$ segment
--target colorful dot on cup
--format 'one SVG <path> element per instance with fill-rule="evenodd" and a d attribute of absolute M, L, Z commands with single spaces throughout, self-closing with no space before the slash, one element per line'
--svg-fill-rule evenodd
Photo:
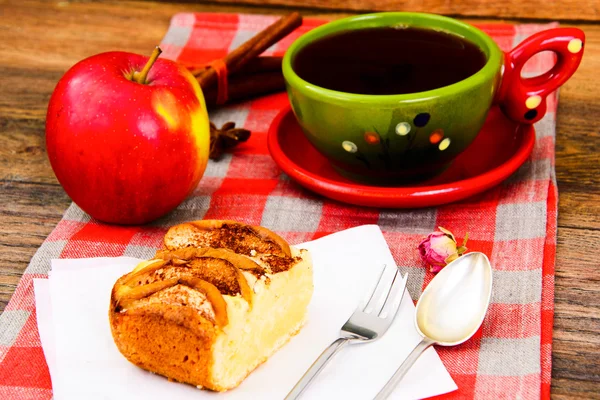
<path fill-rule="evenodd" d="M 574 54 L 579 53 L 581 50 L 583 46 L 583 42 L 579 39 L 575 38 L 577 39 L 573 39 L 569 42 L 567 47 L 569 51 L 570 52 Z"/>
<path fill-rule="evenodd" d="M 527 99 L 525 103 L 526 107 L 529 109 L 533 109 L 539 106 L 542 100 L 542 99 L 539 95 L 535 95 L 528 98 Z"/>
<path fill-rule="evenodd" d="M 429 138 L 430 143 L 435 144 L 439 143 L 443 138 L 444 134 L 442 129 L 440 128 L 441 129 L 437 129 L 432 132 Z"/>
<path fill-rule="evenodd" d="M 342 144 L 342 148 L 346 151 L 350 153 L 356 153 L 358 149 L 356 145 L 353 142 L 349 141 L 343 141 Z"/>
<path fill-rule="evenodd" d="M 403 136 L 407 135 L 410 131 L 411 130 L 411 126 L 409 123 L 405 122 L 401 122 L 398 124 L 397 125 L 395 130 L 397 135 Z"/>
<path fill-rule="evenodd" d="M 430 118 L 430 114 L 428 113 L 420 113 L 414 118 L 413 122 L 415 126 L 420 127 L 424 127 L 429 122 Z"/>
<path fill-rule="evenodd" d="M 438 146 L 440 151 L 442 151 L 446 150 L 449 146 L 451 142 L 452 141 L 448 138 L 446 138 L 440 142 L 439 146 Z"/>
<path fill-rule="evenodd" d="M 380 138 L 378 134 L 374 132 L 367 131 L 364 135 L 364 138 L 367 143 L 367 144 L 372 145 L 378 144 L 380 142 Z"/>

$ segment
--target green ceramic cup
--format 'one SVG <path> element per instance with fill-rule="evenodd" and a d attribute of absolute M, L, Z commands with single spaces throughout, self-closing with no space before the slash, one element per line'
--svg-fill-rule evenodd
<path fill-rule="evenodd" d="M 509 53 L 504 54 L 490 37 L 480 30 L 466 23 L 450 18 L 431 14 L 398 12 L 360 15 L 331 22 L 314 29 L 297 39 L 288 49 L 283 60 L 283 71 L 292 108 L 307 138 L 332 164 L 342 175 L 360 182 L 382 185 L 423 180 L 443 171 L 459 153 L 466 149 L 481 129 L 492 104 L 497 101 L 508 116 L 518 122 L 531 123 L 540 119 L 545 112 L 545 97 L 568 79 L 577 67 L 581 58 L 581 52 L 572 52 L 578 45 L 583 43 L 583 33 L 577 29 L 567 32 L 562 28 L 546 31 L 533 37 Z M 329 35 L 348 30 L 391 26 L 409 26 L 439 30 L 458 35 L 476 44 L 485 54 L 487 61 L 483 68 L 468 78 L 448 86 L 424 92 L 396 95 L 363 95 L 340 92 L 317 86 L 300 78 L 293 70 L 293 60 L 301 49 L 309 43 Z M 532 55 L 543 50 L 552 50 L 564 61 L 534 82 L 528 82 L 520 76 L 521 68 Z"/>

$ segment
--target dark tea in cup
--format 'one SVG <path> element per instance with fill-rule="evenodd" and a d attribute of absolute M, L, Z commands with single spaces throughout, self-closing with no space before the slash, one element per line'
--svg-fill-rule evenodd
<path fill-rule="evenodd" d="M 475 44 L 457 35 L 435 30 L 412 27 L 378 27 L 343 31 L 320 39 L 308 44 L 299 51 L 293 62 L 293 69 L 300 78 L 317 86 L 342 92 L 369 95 L 380 95 L 401 94 L 421 92 L 447 86 L 465 79 L 479 71 L 487 61 L 484 52 Z"/>

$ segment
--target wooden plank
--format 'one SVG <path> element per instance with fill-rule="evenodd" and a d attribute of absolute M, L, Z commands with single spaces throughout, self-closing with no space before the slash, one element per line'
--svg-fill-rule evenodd
<path fill-rule="evenodd" d="M 598 174 L 600 167 L 600 82 L 596 77 L 600 68 L 600 33 L 600 25 L 581 26 L 586 34 L 586 51 L 578 70 L 574 75 L 560 90 L 557 117 L 556 142 L 556 170 L 559 192 L 559 226 L 600 229 L 600 178 Z"/>
<path fill-rule="evenodd" d="M 598 171 L 600 164 L 600 129 L 590 116 L 600 115 L 600 102 L 583 99 L 581 95 L 573 95 L 569 87 L 561 92 L 559 104 L 556 144 L 556 171 L 559 193 L 559 215 L 558 226 L 563 227 L 570 227 L 600 229 L 600 189 Z"/>
<path fill-rule="evenodd" d="M 585 230 L 574 228 L 559 228 L 555 285 L 555 316 L 553 336 L 553 364 L 552 385 L 553 393 L 570 397 L 593 398 L 600 398 L 600 377 L 598 372 L 600 365 L 600 294 L 600 277 L 593 266 L 598 264 L 598 252 L 597 248 L 600 243 L 600 230 Z"/>
<path fill-rule="evenodd" d="M 595 21 L 600 20 L 600 2 L 593 0 L 585 0 L 581 1 L 573 0 L 554 1 L 534 0 L 525 1 L 509 0 L 501 1 L 479 0 L 329 0 L 325 1 L 319 0 L 237 0 L 236 4 L 261 5 L 259 6 L 269 5 L 296 8 L 301 8 L 337 11 L 367 12 L 384 11 L 399 11 L 424 12 L 463 17 L 476 17 L 555 20 Z M 211 0 L 220 3 L 231 3 L 231 0 Z"/>
<path fill-rule="evenodd" d="M 0 230 L 0 311 L 4 310 L 32 256 L 60 220 L 66 208 L 70 204 L 70 200 L 59 185 L 54 185 L 46 183 L 34 184 L 15 181 L 0 181 L 1 188 L 0 195 L 0 219 L 2 223 Z"/>

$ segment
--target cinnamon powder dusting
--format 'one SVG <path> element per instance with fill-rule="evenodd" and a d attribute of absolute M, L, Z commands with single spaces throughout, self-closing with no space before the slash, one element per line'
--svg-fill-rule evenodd
<path fill-rule="evenodd" d="M 203 232 L 203 234 L 206 238 L 205 246 L 216 248 L 226 248 L 243 255 L 252 256 L 252 251 L 260 253 L 265 253 L 284 256 L 285 254 L 278 244 L 267 238 L 258 236 L 256 232 L 251 227 L 242 225 L 232 224 L 223 224 L 221 228 Z"/>
<path fill-rule="evenodd" d="M 272 274 L 286 271 L 293 267 L 297 263 L 301 260 L 301 257 L 293 257 L 270 255 L 262 255 L 259 259 L 269 265 Z"/>

